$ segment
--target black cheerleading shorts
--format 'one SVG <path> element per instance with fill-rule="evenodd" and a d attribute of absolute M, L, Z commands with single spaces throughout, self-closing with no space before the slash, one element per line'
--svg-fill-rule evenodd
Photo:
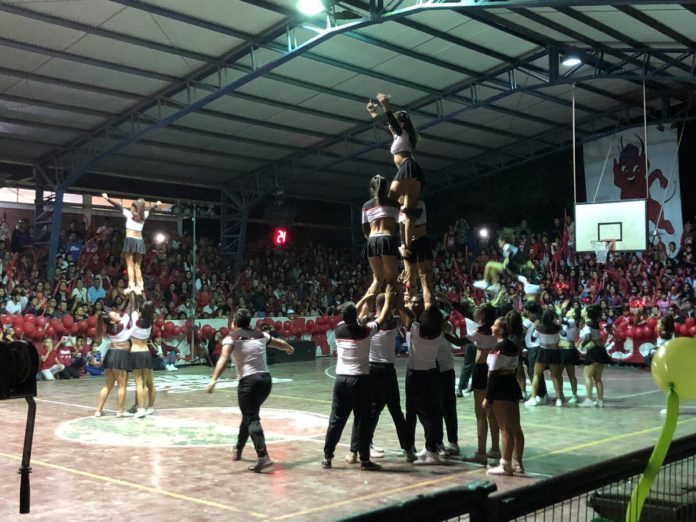
<path fill-rule="evenodd" d="M 517 402 L 522 398 L 522 394 L 519 383 L 517 382 L 516 375 L 512 373 L 499 375 L 494 372 L 489 378 L 490 380 L 486 395 L 486 399 L 490 402 L 498 400 Z"/>
<path fill-rule="evenodd" d="M 117 370 L 130 370 L 129 355 L 129 351 L 125 349 L 115 348 L 110 348 L 107 353 L 104 359 L 103 368 Z"/>
<path fill-rule="evenodd" d="M 409 248 L 411 254 L 403 258 L 410 263 L 418 263 L 433 260 L 433 251 L 430 239 L 426 235 L 421 237 L 413 238 Z"/>
<path fill-rule="evenodd" d="M 486 390 L 488 383 L 488 365 L 485 363 L 477 363 L 475 365 L 471 380 L 471 390 Z"/>
<path fill-rule="evenodd" d="M 398 168 L 397 172 L 394 178 L 394 181 L 401 181 L 412 178 L 417 180 L 421 183 L 421 187 L 425 186 L 425 178 L 421 167 L 413 157 L 408 157 L 402 161 Z"/>
<path fill-rule="evenodd" d="M 142 238 L 138 238 L 126 237 L 124 241 L 123 249 L 123 253 L 131 253 L 144 255 L 146 252 L 145 242 Z"/>
<path fill-rule="evenodd" d="M 149 351 L 141 351 L 137 352 L 129 352 L 129 366 L 130 370 L 139 369 L 153 369 L 153 365 L 152 356 Z"/>
<path fill-rule="evenodd" d="M 377 235 L 368 237 L 366 248 L 366 257 L 398 256 L 398 251 L 399 241 L 397 237 L 390 235 Z"/>
<path fill-rule="evenodd" d="M 613 360 L 612 359 L 607 352 L 604 346 L 593 346 L 588 349 L 585 358 L 585 364 L 588 365 L 595 363 L 604 364 L 612 364 Z"/>
<path fill-rule="evenodd" d="M 570 348 L 560 348 L 561 354 L 561 363 L 564 365 L 576 365 L 580 364 L 579 351 L 574 347 Z"/>
<path fill-rule="evenodd" d="M 538 355 L 536 363 L 547 364 L 560 365 L 562 362 L 562 349 L 541 348 Z"/>

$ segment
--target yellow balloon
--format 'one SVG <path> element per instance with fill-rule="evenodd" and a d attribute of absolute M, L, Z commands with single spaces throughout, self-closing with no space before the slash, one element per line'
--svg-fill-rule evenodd
<path fill-rule="evenodd" d="M 653 380 L 663 392 L 668 392 L 672 384 L 680 399 L 689 400 L 696 400 L 696 339 L 689 337 L 679 337 L 669 341 L 658 349 L 653 358 L 651 367 Z"/>

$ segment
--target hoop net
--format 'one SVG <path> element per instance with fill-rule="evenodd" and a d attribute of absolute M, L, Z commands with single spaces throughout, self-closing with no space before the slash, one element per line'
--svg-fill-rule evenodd
<path fill-rule="evenodd" d="M 592 241 L 598 264 L 604 264 L 606 263 L 609 252 L 614 250 L 615 244 L 615 240 L 603 240 L 599 241 Z"/>

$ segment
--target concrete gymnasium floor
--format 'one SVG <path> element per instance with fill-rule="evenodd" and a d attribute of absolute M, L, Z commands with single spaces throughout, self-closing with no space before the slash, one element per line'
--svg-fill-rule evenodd
<path fill-rule="evenodd" d="M 226 372 L 212 396 L 204 392 L 211 370 L 205 367 L 186 368 L 174 373 L 156 372 L 158 396 L 155 416 L 143 419 L 115 418 L 116 389 L 110 395 L 105 418 L 92 417 L 102 378 L 39 383 L 38 409 L 32 464 L 32 513 L 22 517 L 18 514 L 19 478 L 16 472 L 20 464 L 26 407 L 24 400 L 0 402 L 3 444 L 0 454 L 0 520 L 102 520 L 107 516 L 123 520 L 308 520 L 325 521 L 369 509 L 422 493 L 486 478 L 483 467 L 453 460 L 442 466 L 417 467 L 404 462 L 388 412 L 383 412 L 374 442 L 386 449 L 383 473 L 365 473 L 343 462 L 352 425 L 348 423 L 331 470 L 322 470 L 319 465 L 330 410 L 335 360 L 325 358 L 310 362 L 271 365 L 275 385 L 261 413 L 271 456 L 276 463 L 271 472 L 256 474 L 246 471 L 256 456 L 249 441 L 241 462 L 232 462 L 230 457 L 239 422 L 233 369 Z M 522 422 L 526 437 L 525 463 L 529 478 L 491 478 L 502 491 L 654 444 L 663 420 L 659 413 L 665 398 L 655 387 L 648 371 L 632 368 L 609 368 L 605 373 L 606 407 L 602 409 L 540 407 L 533 409 L 522 407 Z M 475 424 L 471 397 L 457 400 L 460 444 L 464 453 L 471 456 L 475 445 Z M 685 403 L 676 436 L 696 432 L 696 406 Z M 403 395 L 404 358 L 397 360 L 398 366 Z M 129 388 L 128 407 L 133 403 L 134 391 Z M 417 439 L 422 447 L 422 433 L 419 425 Z"/>

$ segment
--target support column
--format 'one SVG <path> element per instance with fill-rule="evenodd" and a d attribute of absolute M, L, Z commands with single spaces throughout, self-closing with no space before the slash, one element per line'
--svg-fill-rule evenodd
<path fill-rule="evenodd" d="M 240 209 L 240 216 L 238 236 L 237 241 L 236 258 L 235 262 L 236 268 L 236 273 L 240 272 L 244 263 L 246 239 L 247 235 L 248 219 L 249 210 L 246 206 Z"/>
<path fill-rule="evenodd" d="M 221 198 L 221 216 L 220 243 L 222 248 L 223 262 L 230 267 L 234 266 L 236 272 L 240 271 L 245 256 L 247 232 L 250 206 L 239 197 L 233 196 L 227 191 L 223 191 Z"/>
<path fill-rule="evenodd" d="M 61 188 L 58 188 L 55 193 L 55 198 L 53 211 L 51 221 L 51 232 L 49 245 L 48 274 L 47 272 L 48 279 L 54 286 L 55 280 L 56 260 L 60 237 L 62 217 L 64 192 Z"/>

